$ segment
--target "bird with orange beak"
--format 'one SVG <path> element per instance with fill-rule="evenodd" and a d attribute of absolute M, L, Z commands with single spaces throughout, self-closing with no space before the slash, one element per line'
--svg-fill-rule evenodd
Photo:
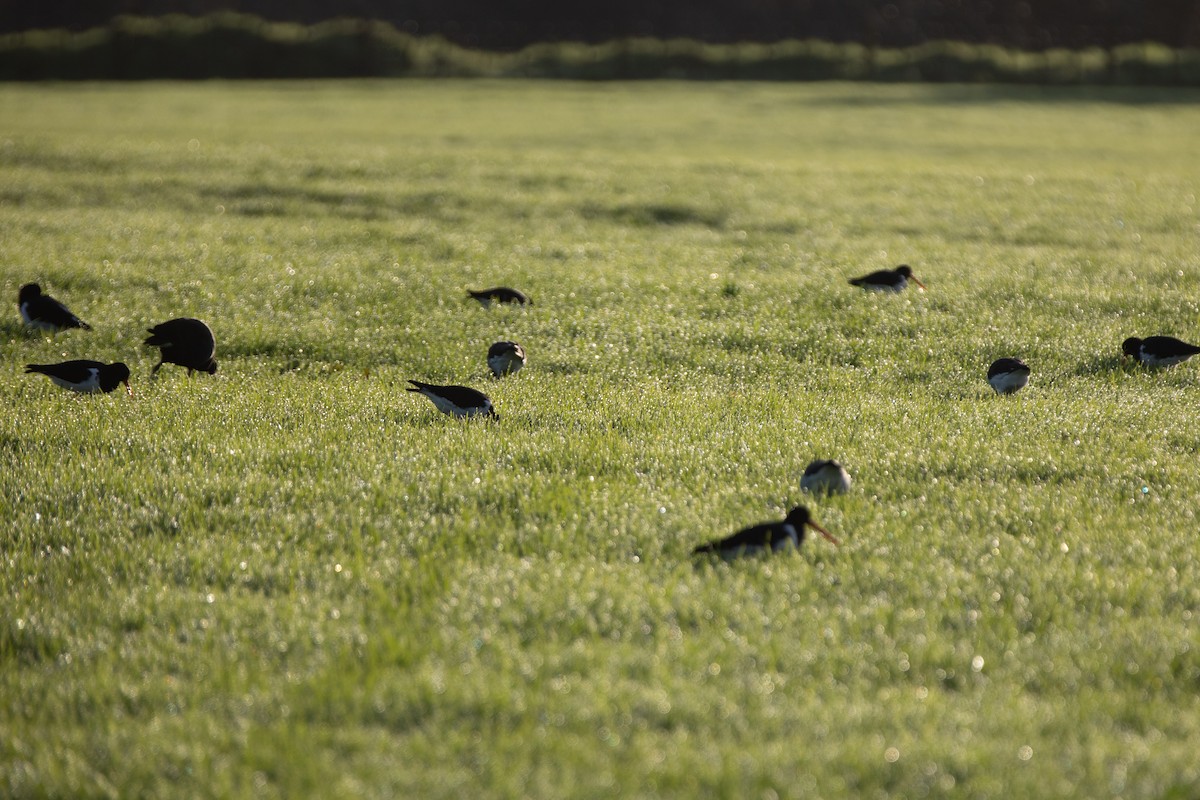
<path fill-rule="evenodd" d="M 757 524 L 738 531 L 725 538 L 698 546 L 692 551 L 693 555 L 703 555 L 714 554 L 727 561 L 741 557 L 798 548 L 804 540 L 806 527 L 812 528 L 833 544 L 838 545 L 838 540 L 813 520 L 806 506 L 797 506 L 790 511 L 784 520 Z"/>

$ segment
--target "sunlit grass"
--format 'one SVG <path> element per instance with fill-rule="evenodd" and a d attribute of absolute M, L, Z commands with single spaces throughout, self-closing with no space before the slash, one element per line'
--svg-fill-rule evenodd
<path fill-rule="evenodd" d="M 1151 373 L 1119 362 L 1124 336 L 1168 333 L 1200 340 L 1199 106 L 1193 93 L 1109 94 L 924 87 L 382 83 L 0 87 L 0 293 L 35 279 L 96 328 L 48 338 L 0 321 L 0 507 L 3 511 L 0 645 L 0 793 L 4 796 L 724 797 L 1051 796 L 1192 797 L 1200 788 L 1194 743 L 1200 739 L 1200 553 L 1198 545 L 1200 366 Z M 800 503 L 844 543 L 808 542 L 800 555 L 724 566 L 690 562 L 693 546 Z M 217 334 L 220 371 L 212 377 L 167 367 L 151 382 L 144 328 L 181 314 L 206 319 Z M 22 371 L 24 363 L 86 357 L 128 362 L 136 394 L 78 398 Z M 408 378 L 477 386 L 496 401 L 500 423 L 457 423 L 403 388 Z M 853 473 L 854 491 L 832 499 L 803 498 L 798 479 L 809 460 L 834 456 Z M 880 297 L 851 289 L 849 276 L 907 261 L 930 291 Z M 983 376 L 999 356 L 1021 356 L 1034 370 L 1028 389 L 997 398 Z M 516 377 L 490 379 L 484 354 L 499 339 L 522 342 L 530 362 Z M 482 310 L 465 289 L 511 284 L 534 298 L 531 308 Z"/>

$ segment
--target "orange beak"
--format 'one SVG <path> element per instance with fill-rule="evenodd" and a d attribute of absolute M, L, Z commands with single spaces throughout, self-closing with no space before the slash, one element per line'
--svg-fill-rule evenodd
<path fill-rule="evenodd" d="M 840 545 L 840 542 L 831 534 L 820 526 L 810 520 L 807 524 L 822 535 L 829 541 L 835 545 Z"/>
<path fill-rule="evenodd" d="M 914 275 L 912 279 L 922 291 L 926 289 L 925 285 L 918 280 Z"/>
<path fill-rule="evenodd" d="M 127 396 L 133 396 L 133 392 L 131 384 L 127 380 L 122 382 L 127 386 Z"/>

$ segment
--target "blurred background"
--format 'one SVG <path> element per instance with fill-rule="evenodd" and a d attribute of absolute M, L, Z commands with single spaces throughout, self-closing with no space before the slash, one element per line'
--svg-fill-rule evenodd
<path fill-rule="evenodd" d="M 410 35 L 438 35 L 462 47 L 506 51 L 541 42 L 571 41 L 593 43 L 631 37 L 686 38 L 709 43 L 770 42 L 791 39 L 811 39 L 885 47 L 908 47 L 936 39 L 1026 49 L 1112 47 L 1134 42 L 1153 42 L 1177 48 L 1200 47 L 1200 0 L 737 0 L 608 0 L 604 2 L 562 2 L 558 0 L 345 0 L 65 0 L 0 0 L 0 34 L 47 28 L 81 30 L 104 25 L 118 15 L 157 16 L 175 13 L 198 16 L 230 11 L 279 22 L 315 23 L 345 17 L 383 21 Z"/>
<path fill-rule="evenodd" d="M 382 77 L 507 77 L 588 80 L 680 79 L 695 80 L 844 80 L 1159 86 L 1200 86 L 1200 0 L 705 0 L 609 0 L 605 3 L 540 0 L 147 0 L 0 0 L 0 80 L 37 80 Z"/>

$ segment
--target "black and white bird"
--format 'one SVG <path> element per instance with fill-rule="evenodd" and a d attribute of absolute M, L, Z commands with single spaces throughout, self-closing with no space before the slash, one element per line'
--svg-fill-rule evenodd
<path fill-rule="evenodd" d="M 152 335 L 145 340 L 145 345 L 160 348 L 160 361 L 152 368 L 152 376 L 166 363 L 176 364 L 187 368 L 189 377 L 196 370 L 212 374 L 217 372 L 215 337 L 209 326 L 195 318 L 176 318 L 152 327 L 147 331 Z"/>
<path fill-rule="evenodd" d="M 1015 393 L 1028 384 L 1031 371 L 1028 365 L 1019 358 L 1000 358 L 990 365 L 987 375 L 988 382 L 997 393 L 1002 395 Z"/>
<path fill-rule="evenodd" d="M 839 542 L 828 532 L 813 521 L 807 508 L 803 506 L 797 506 L 790 511 L 784 520 L 758 524 L 741 530 L 725 538 L 699 546 L 692 551 L 693 555 L 716 554 L 724 560 L 731 560 L 739 557 L 798 548 L 805 538 L 805 527 L 811 527 L 835 545 Z"/>
<path fill-rule="evenodd" d="M 56 332 L 63 329 L 76 328 L 90 330 L 91 326 L 81 320 L 64 305 L 53 297 L 42 293 L 40 285 L 36 283 L 31 283 L 22 286 L 19 291 L 18 306 L 24 325 Z"/>
<path fill-rule="evenodd" d="M 39 373 L 48 376 L 54 384 L 66 389 L 81 393 L 105 392 L 109 393 L 115 390 L 119 384 L 124 383 L 128 394 L 132 394 L 132 389 L 129 383 L 130 371 L 126 364 L 119 362 L 108 364 L 91 360 L 73 360 L 54 364 L 26 364 L 26 373 Z"/>
<path fill-rule="evenodd" d="M 1167 367 L 1181 363 L 1200 353 L 1200 347 L 1169 336 L 1152 336 L 1145 339 L 1134 337 L 1127 338 L 1122 345 L 1123 356 L 1135 358 L 1143 364 L 1152 367 Z"/>
<path fill-rule="evenodd" d="M 500 341 L 491 345 L 487 355 L 487 364 L 496 378 L 517 373 L 526 363 L 526 354 L 521 345 L 510 341 Z"/>
<path fill-rule="evenodd" d="M 850 489 L 852 482 L 848 473 L 842 465 L 834 460 L 815 460 L 807 466 L 800 480 L 801 489 L 812 493 L 837 494 L 845 493 Z"/>
<path fill-rule="evenodd" d="M 876 271 L 860 277 L 850 279 L 850 284 L 869 291 L 884 292 L 900 292 L 905 289 L 909 280 L 913 281 L 922 289 L 926 288 L 913 274 L 911 267 L 907 265 L 900 265 L 894 269 Z"/>
<path fill-rule="evenodd" d="M 515 303 L 523 306 L 527 304 L 532 305 L 532 301 L 520 291 L 507 287 L 494 287 L 489 289 L 479 290 L 468 290 L 468 295 L 482 304 L 485 308 L 489 308 L 493 302 L 501 304 L 510 304 Z"/>
<path fill-rule="evenodd" d="M 495 411 L 491 400 L 483 393 L 468 387 L 453 385 L 435 385 L 412 380 L 408 380 L 413 385 L 406 390 L 420 393 L 429 399 L 440 412 L 460 418 L 466 418 L 481 415 L 495 419 L 499 418 Z"/>

